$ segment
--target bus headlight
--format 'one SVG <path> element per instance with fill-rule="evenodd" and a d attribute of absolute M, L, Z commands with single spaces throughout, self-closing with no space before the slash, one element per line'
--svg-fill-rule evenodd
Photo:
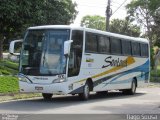
<path fill-rule="evenodd" d="M 57 83 L 66 82 L 66 78 L 58 78 L 54 80 L 53 79 L 52 83 Z"/>
<path fill-rule="evenodd" d="M 24 76 L 19 76 L 19 81 L 32 83 L 32 81 L 28 79 Z"/>
<path fill-rule="evenodd" d="M 27 82 L 27 78 L 23 77 L 19 77 L 19 80 L 23 82 Z"/>

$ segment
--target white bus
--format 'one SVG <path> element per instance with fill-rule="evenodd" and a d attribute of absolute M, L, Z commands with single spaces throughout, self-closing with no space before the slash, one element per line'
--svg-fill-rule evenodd
<path fill-rule="evenodd" d="M 44 26 L 32 27 L 28 28 L 23 41 L 22 48 L 20 56 L 19 77 L 19 82 L 20 92 L 27 92 L 42 93 L 43 99 L 51 99 L 53 94 L 78 94 L 83 100 L 87 100 L 91 91 L 104 94 L 110 90 L 119 90 L 126 94 L 134 94 L 137 87 L 143 86 L 144 84 L 149 82 L 150 60 L 150 55 L 149 44 L 148 40 L 140 38 L 136 38 L 102 31 L 86 28 L 60 25 L 51 25 L 49 26 Z M 10 52 L 14 55 L 14 44 L 12 44 L 17 42 L 13 42 L 10 46 Z"/>

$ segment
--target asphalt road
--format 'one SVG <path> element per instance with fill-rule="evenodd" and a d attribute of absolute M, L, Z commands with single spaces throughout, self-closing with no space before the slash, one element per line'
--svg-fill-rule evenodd
<path fill-rule="evenodd" d="M 48 101 L 45 101 L 41 98 L 22 100 L 17 100 L 8 102 L 4 102 L 0 103 L 0 113 L 2 114 L 6 113 L 11 114 L 149 114 L 160 114 L 160 88 L 156 87 L 152 88 L 139 88 L 137 89 L 137 93 L 134 95 L 123 95 L 122 93 L 118 92 L 109 92 L 107 95 L 99 96 L 93 93 L 88 101 L 80 101 L 78 97 L 79 96 L 54 96 L 52 100 Z M 95 118 L 99 116 L 96 116 L 92 118 Z M 123 115 L 122 118 L 124 117 Z"/>

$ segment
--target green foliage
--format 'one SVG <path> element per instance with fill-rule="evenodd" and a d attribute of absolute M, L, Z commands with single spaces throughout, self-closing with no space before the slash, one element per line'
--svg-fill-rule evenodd
<path fill-rule="evenodd" d="M 152 70 L 151 73 L 151 77 L 160 77 L 160 70 L 158 69 L 156 74 L 155 70 Z"/>
<path fill-rule="evenodd" d="M 105 17 L 102 17 L 97 15 L 93 16 L 87 15 L 88 16 L 84 16 L 81 21 L 81 26 L 86 26 L 87 28 L 91 28 L 105 31 L 105 25 L 106 27 L 105 22 Z"/>
<path fill-rule="evenodd" d="M 19 91 L 18 83 L 18 79 L 15 77 L 4 77 L 0 76 L 0 93 L 15 93 Z"/>
<path fill-rule="evenodd" d="M 147 20 L 151 19 L 151 11 L 149 10 L 149 6 L 150 0 L 132 0 L 131 3 L 130 3 L 126 6 L 128 15 L 129 15 L 130 19 L 132 19 L 132 21 L 137 20 L 139 23 L 147 25 L 145 24 L 147 24 L 146 21 Z M 148 18 L 145 19 L 146 15 Z"/>
<path fill-rule="evenodd" d="M 71 0 L 47 0 L 47 1 L 45 0 L 44 5 L 45 3 L 44 8 L 45 12 L 42 11 L 42 13 L 45 19 L 42 19 L 45 21 L 42 21 L 42 24 L 64 24 L 64 25 L 72 23 L 75 18 L 77 14 L 77 11 L 75 9 L 76 5 L 75 3 L 73 4 Z"/>
<path fill-rule="evenodd" d="M 149 5 L 148 3 L 149 7 L 149 8 L 152 12 L 154 14 L 156 10 L 160 7 L 160 1 L 158 0 L 149 0 Z"/>
<path fill-rule="evenodd" d="M 75 18 L 77 14 L 77 12 L 75 8 L 76 7 L 76 3 L 72 3 L 72 1 L 70 0 L 0 0 L 0 47 L 0 60 L 2 57 L 2 51 L 3 43 L 4 39 L 5 41 L 9 39 L 13 40 L 13 38 L 16 39 L 22 38 L 23 34 L 23 30 L 24 32 L 26 28 L 30 26 L 42 25 L 59 24 L 68 24 L 72 23 Z"/>
<path fill-rule="evenodd" d="M 152 69 L 150 75 L 151 75 L 150 80 L 152 82 L 159 82 L 160 84 L 160 66 L 157 67 L 157 73 L 156 71 Z"/>
<path fill-rule="evenodd" d="M 153 13 L 154 24 L 152 26 L 152 33 L 154 36 L 154 45 L 160 47 L 160 33 L 159 35 L 160 31 L 160 26 L 159 28 L 160 24 L 160 6 L 157 10 L 156 8 L 154 15 Z"/>
<path fill-rule="evenodd" d="M 11 0 L 13 1 L 7 0 L 1 0 L 0 3 L 0 11 L 4 11 L 0 14 L 0 28 L 1 26 L 0 34 L 6 34 L 8 35 L 15 32 L 20 31 L 20 32 L 25 29 L 29 26 L 39 25 L 48 24 L 70 24 L 75 19 L 77 12 L 75 9 L 76 5 L 75 3 L 73 4 L 71 0 L 33 0 Z"/>
<path fill-rule="evenodd" d="M 150 80 L 150 82 L 156 83 L 160 83 L 160 77 L 151 77 Z"/>
<path fill-rule="evenodd" d="M 150 61 L 151 67 L 152 71 L 154 68 L 154 60 L 153 55 L 154 57 L 154 49 L 152 47 L 150 50 L 150 57 L 151 63 Z"/>
<path fill-rule="evenodd" d="M 110 31 L 114 33 L 117 33 L 130 36 L 139 37 L 141 32 L 140 31 L 140 27 L 131 23 L 130 21 L 126 19 L 124 20 L 117 19 L 113 19 L 111 22 L 110 27 Z"/>
<path fill-rule="evenodd" d="M 146 30 L 145 36 L 146 35 L 148 39 L 149 37 L 151 48 L 156 42 L 156 45 L 159 45 L 159 41 L 158 43 L 157 40 L 160 40 L 160 36 L 159 35 L 160 29 L 158 24 L 156 23 L 160 23 L 160 22 L 156 22 L 156 21 L 160 21 L 160 19 L 157 19 L 157 16 L 160 17 L 158 16 L 160 15 L 155 15 L 156 10 L 158 9 L 160 5 L 160 1 L 158 0 L 132 0 L 131 3 L 130 3 L 126 6 L 129 19 L 133 21 L 136 21 L 143 26 Z"/>
<path fill-rule="evenodd" d="M 4 75 L 16 75 L 18 72 L 18 64 L 10 61 L 8 60 L 0 60 L 0 76 L 1 74 Z"/>
<path fill-rule="evenodd" d="M 18 92 L 18 79 L 16 77 L 6 76 L 0 76 L 0 93 L 16 92 Z M 8 60 L 0 60 L 0 75 L 16 75 L 18 72 L 18 63 L 15 63 Z"/>
<path fill-rule="evenodd" d="M 136 25 L 130 24 L 132 23 L 128 20 L 127 19 L 123 20 L 117 19 L 113 19 L 110 24 L 110 32 L 121 34 L 126 35 L 137 37 L 140 35 L 140 27 Z M 106 24 L 105 17 L 97 16 L 98 15 L 92 16 L 86 15 L 88 16 L 83 17 L 81 21 L 81 26 L 87 26 L 85 27 L 96 29 L 105 31 Z"/>

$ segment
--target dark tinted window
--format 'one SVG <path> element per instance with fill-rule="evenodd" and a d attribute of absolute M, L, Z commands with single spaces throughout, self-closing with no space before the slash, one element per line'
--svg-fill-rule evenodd
<path fill-rule="evenodd" d="M 82 49 L 83 45 L 83 31 L 75 30 L 73 30 L 72 33 L 72 38 L 73 42 L 72 45 L 75 49 L 75 47 L 80 48 Z"/>
<path fill-rule="evenodd" d="M 140 56 L 140 44 L 137 42 L 132 42 L 132 55 L 136 56 Z"/>
<path fill-rule="evenodd" d="M 98 37 L 98 52 L 101 53 L 109 53 L 110 51 L 110 45 L 109 38 L 106 36 L 102 36 L 98 35 L 97 39 Z"/>
<path fill-rule="evenodd" d="M 131 42 L 130 41 L 122 40 L 122 51 L 123 55 L 131 55 Z"/>
<path fill-rule="evenodd" d="M 83 31 L 75 30 L 73 30 L 72 33 L 72 37 L 73 43 L 71 45 L 71 50 L 69 58 L 68 74 L 69 77 L 73 76 L 77 76 L 79 74 L 80 70 L 81 63 L 82 57 L 83 41 Z"/>
<path fill-rule="evenodd" d="M 95 34 L 93 33 L 88 33 L 87 31 L 86 36 L 86 47 L 85 45 L 86 49 L 85 47 L 86 52 L 98 52 L 98 50 L 97 47 L 98 49 L 97 43 L 97 39 Z"/>
<path fill-rule="evenodd" d="M 149 55 L 148 50 L 148 45 L 146 44 L 141 43 L 141 56 L 144 57 L 148 57 L 148 53 Z"/>
<path fill-rule="evenodd" d="M 121 50 L 122 52 L 121 47 L 121 40 L 120 40 L 116 38 L 111 38 L 110 43 L 111 41 L 111 53 L 114 54 L 121 54 Z"/>

